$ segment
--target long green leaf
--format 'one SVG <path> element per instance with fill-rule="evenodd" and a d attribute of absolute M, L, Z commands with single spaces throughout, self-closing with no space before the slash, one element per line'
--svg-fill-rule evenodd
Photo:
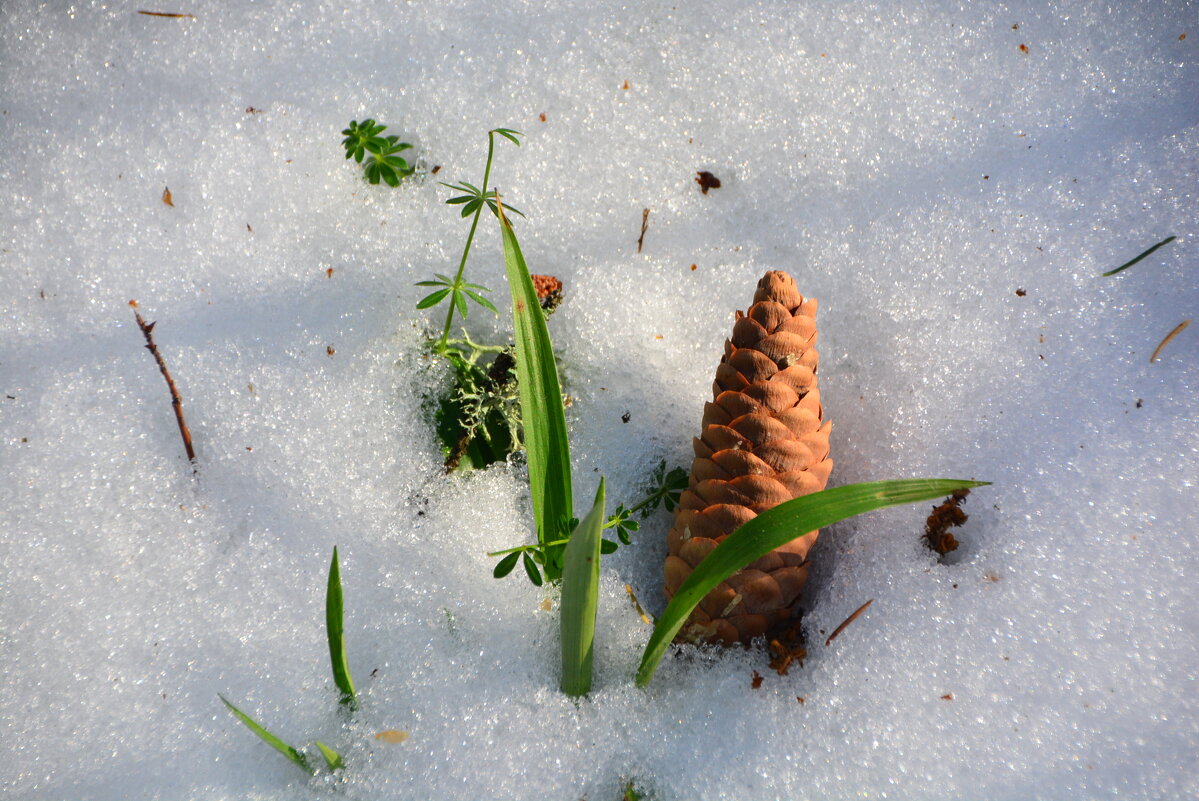
<path fill-rule="evenodd" d="M 601 533 L 604 526 L 605 483 L 602 476 L 592 508 L 575 530 L 565 547 L 560 622 L 562 669 L 561 690 L 569 696 L 585 696 L 591 690 L 594 633 L 598 601 L 599 573 L 601 557 Z"/>
<path fill-rule="evenodd" d="M 637 685 L 644 687 L 650 680 L 669 645 L 701 600 L 729 576 L 773 550 L 806 533 L 866 512 L 897 505 L 940 498 L 960 489 L 981 486 L 989 483 L 950 479 L 906 479 L 852 484 L 807 495 L 781 504 L 760 514 L 737 529 L 710 553 L 682 584 L 658 621 L 647 645 L 636 678 Z"/>
<path fill-rule="evenodd" d="M 513 304 L 517 370 L 521 413 L 535 519 L 540 544 L 560 538 L 560 527 L 573 516 L 572 486 L 568 436 L 557 369 L 544 315 L 516 236 L 500 205 L 499 217 L 503 241 L 505 266 Z M 547 578 L 553 580 L 561 577 L 563 545 L 547 549 L 545 569 Z"/>
<path fill-rule="evenodd" d="M 336 685 L 341 692 L 341 703 L 353 707 L 356 697 L 354 684 L 349 670 L 344 641 L 344 608 L 337 547 L 334 547 L 328 578 L 326 602 L 326 616 L 327 632 L 333 677 Z"/>
<path fill-rule="evenodd" d="M 263 727 L 252 718 L 240 710 L 221 694 L 217 695 L 232 713 L 236 717 L 261 739 L 284 756 L 290 761 L 311 775 L 316 773 L 310 766 L 305 755 L 283 741 Z"/>

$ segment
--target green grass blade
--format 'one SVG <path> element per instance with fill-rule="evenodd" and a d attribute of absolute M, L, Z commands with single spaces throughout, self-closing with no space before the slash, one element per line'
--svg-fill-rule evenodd
<path fill-rule="evenodd" d="M 1102 276 L 1106 277 L 1114 275 L 1134 265 L 1147 257 L 1163 246 L 1175 240 L 1176 236 L 1172 235 L 1152 246 L 1137 256 L 1120 266 L 1109 271 L 1103 273 Z"/>
<path fill-rule="evenodd" d="M 562 668 L 561 691 L 571 696 L 585 696 L 591 689 L 594 634 L 598 600 L 599 574 L 601 555 L 601 534 L 604 525 L 605 481 L 601 478 L 594 502 L 590 511 L 575 530 L 565 548 L 560 621 Z"/>
<path fill-rule="evenodd" d="M 236 717 L 261 739 L 293 763 L 311 775 L 316 773 L 310 766 L 305 755 L 281 740 L 239 709 L 221 694 L 217 695 L 232 713 Z"/>
<path fill-rule="evenodd" d="M 521 413 L 535 519 L 540 543 L 545 543 L 560 538 L 559 526 L 572 517 L 573 505 L 569 445 L 560 386 L 553 352 L 543 312 L 515 234 L 501 207 L 499 215 L 503 244 L 505 266 L 513 304 L 517 370 Z M 562 545 L 547 549 L 545 569 L 549 580 L 561 577 Z"/>
<path fill-rule="evenodd" d="M 344 767 L 344 763 L 340 754 L 336 751 L 327 746 L 322 742 L 318 740 L 315 743 L 325 761 L 328 768 L 331 772 L 340 769 Z"/>
<path fill-rule="evenodd" d="M 354 684 L 351 676 L 345 651 L 344 636 L 344 609 L 337 548 L 335 546 L 329 571 L 326 602 L 326 616 L 327 632 L 333 677 L 336 685 L 341 692 L 341 703 L 353 707 L 356 697 Z"/>
<path fill-rule="evenodd" d="M 822 491 L 783 503 L 758 515 L 740 527 L 708 555 L 683 583 L 659 619 L 647 645 L 636 678 L 637 685 L 644 687 L 651 679 L 663 655 L 698 603 L 727 577 L 776 548 L 806 533 L 866 512 L 897 505 L 941 498 L 959 489 L 986 485 L 982 482 L 947 479 L 906 479 L 854 484 Z"/>

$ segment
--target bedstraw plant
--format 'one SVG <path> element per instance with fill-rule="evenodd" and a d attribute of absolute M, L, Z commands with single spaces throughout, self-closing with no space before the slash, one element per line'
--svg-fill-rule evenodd
<path fill-rule="evenodd" d="M 346 151 L 345 159 L 352 159 L 362 165 L 365 179 L 374 186 L 382 181 L 395 188 L 401 180 L 415 173 L 416 167 L 398 154 L 412 148 L 411 144 L 399 141 L 399 137 L 394 135 L 384 137 L 380 135 L 388 127 L 368 118 L 361 122 L 353 121 L 342 132 L 345 136 L 342 143 Z"/>

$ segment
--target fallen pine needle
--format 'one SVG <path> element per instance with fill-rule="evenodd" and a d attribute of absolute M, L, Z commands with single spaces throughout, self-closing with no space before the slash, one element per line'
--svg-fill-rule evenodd
<path fill-rule="evenodd" d="M 195 15 L 188 13 L 154 12 L 154 11 L 139 10 L 137 13 L 142 15 L 165 18 L 188 18 L 195 19 Z"/>
<path fill-rule="evenodd" d="M 1180 333 L 1189 326 L 1191 320 L 1187 319 L 1176 326 L 1158 345 L 1149 359 L 1149 363 L 1154 363 L 1165 346 Z"/>
<path fill-rule="evenodd" d="M 630 584 L 626 584 L 625 588 L 630 598 L 635 609 L 643 622 L 648 625 L 654 625 L 653 622 L 643 609 L 635 595 Z"/>
<path fill-rule="evenodd" d="M 825 643 L 826 647 L 856 619 L 872 604 L 874 599 L 870 599 L 855 611 L 843 622 L 837 627 L 827 639 Z"/>
<path fill-rule="evenodd" d="M 1149 248 L 1129 261 L 1118 267 L 1102 274 L 1105 277 L 1116 274 L 1134 265 L 1150 255 L 1158 249 L 1174 240 L 1176 236 L 1172 235 Z"/>
<path fill-rule="evenodd" d="M 650 212 L 650 209 L 644 207 L 642 218 L 640 234 L 639 238 L 637 241 L 637 253 L 641 253 L 644 239 L 648 226 L 648 220 Z"/>

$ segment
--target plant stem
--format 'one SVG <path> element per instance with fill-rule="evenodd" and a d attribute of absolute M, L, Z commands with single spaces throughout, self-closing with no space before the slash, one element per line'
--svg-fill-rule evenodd
<path fill-rule="evenodd" d="M 543 544 L 537 544 L 519 546 L 495 552 L 491 552 L 486 555 L 489 557 L 503 556 L 514 552 L 531 551 L 535 551 L 539 550 L 543 547 L 562 545 L 569 541 L 566 537 Z"/>
<path fill-rule="evenodd" d="M 487 206 L 486 202 L 482 202 L 476 210 L 456 275 L 454 280 L 455 294 L 460 291 L 464 270 L 483 208 Z M 447 316 L 443 331 L 438 347 L 438 351 L 444 351 L 447 346 L 455 309 L 455 304 L 452 299 L 448 306 Z M 488 131 L 488 138 L 489 145 L 484 177 L 482 184 L 482 196 L 486 196 L 487 186 L 492 165 L 494 149 L 494 131 Z"/>

